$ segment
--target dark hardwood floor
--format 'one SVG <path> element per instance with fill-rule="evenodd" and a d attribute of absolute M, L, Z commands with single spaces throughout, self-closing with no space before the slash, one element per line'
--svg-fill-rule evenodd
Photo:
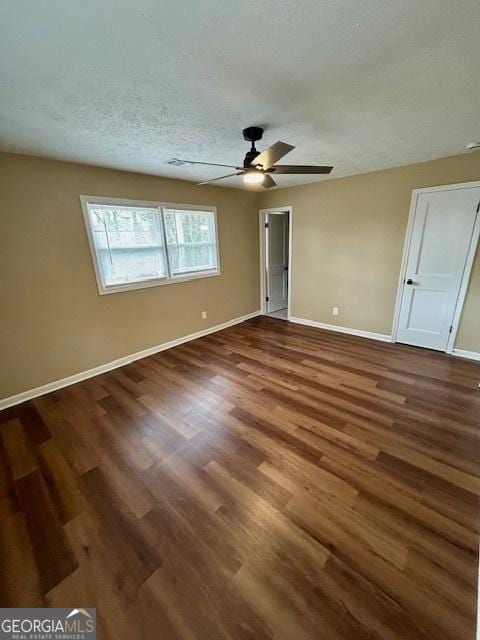
<path fill-rule="evenodd" d="M 98 639 L 280 639 L 473 640 L 475 631 L 480 480 L 479 365 L 434 352 L 336 334 L 262 317 L 161 353 L 0 413 L 0 606 L 42 606 L 97 607 Z"/>

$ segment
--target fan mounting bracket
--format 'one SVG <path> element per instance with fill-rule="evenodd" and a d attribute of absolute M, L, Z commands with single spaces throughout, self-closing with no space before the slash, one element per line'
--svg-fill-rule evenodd
<path fill-rule="evenodd" d="M 244 128 L 243 132 L 243 136 L 245 140 L 253 143 L 257 141 L 262 139 L 264 130 L 263 128 L 255 126 Z"/>

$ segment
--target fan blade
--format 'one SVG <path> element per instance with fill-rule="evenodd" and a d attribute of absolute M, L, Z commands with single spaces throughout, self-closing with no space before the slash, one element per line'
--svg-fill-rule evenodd
<path fill-rule="evenodd" d="M 268 169 L 284 156 L 296 147 L 280 141 L 275 143 L 271 146 L 259 154 L 251 163 L 252 166 L 262 165 L 263 171 Z"/>
<path fill-rule="evenodd" d="M 241 168 L 234 165 L 222 164 L 206 162 L 203 162 L 187 160 L 175 158 L 174 160 L 182 163 L 198 165 L 216 166 L 221 167 L 234 168 L 239 169 Z"/>
<path fill-rule="evenodd" d="M 269 174 L 265 174 L 262 186 L 267 189 L 273 187 L 277 186 L 277 184 Z"/>
<path fill-rule="evenodd" d="M 211 179 L 198 183 L 196 184 L 200 185 L 203 185 L 212 182 L 216 181 L 235 176 L 241 175 L 245 172 L 241 171 L 235 173 L 229 174 L 215 178 Z"/>
<path fill-rule="evenodd" d="M 333 167 L 329 166 L 320 166 L 298 165 L 276 165 L 271 168 L 272 173 L 279 174 L 328 174 L 332 171 Z"/>

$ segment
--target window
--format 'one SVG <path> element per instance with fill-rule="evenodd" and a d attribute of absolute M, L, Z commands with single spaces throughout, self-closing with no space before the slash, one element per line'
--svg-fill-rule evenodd
<path fill-rule="evenodd" d="M 170 283 L 219 274 L 218 250 L 215 209 L 210 207 L 182 206 L 148 202 L 138 202 L 81 196 L 81 200 L 93 259 L 99 292 L 103 294 Z"/>
<path fill-rule="evenodd" d="M 199 272 L 216 268 L 216 250 L 214 218 L 211 212 L 201 211 L 191 211 L 165 208 L 164 217 L 168 251 L 171 273 L 175 275 Z"/>

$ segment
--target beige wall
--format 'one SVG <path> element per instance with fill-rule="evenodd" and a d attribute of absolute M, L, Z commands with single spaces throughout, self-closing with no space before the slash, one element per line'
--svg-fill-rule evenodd
<path fill-rule="evenodd" d="M 0 154 L 0 363 L 0 399 L 99 365 L 115 359 L 257 310 L 259 306 L 258 241 L 258 195 L 244 191 L 214 187 L 202 187 L 186 182 L 10 154 Z M 222 276 L 102 296 L 98 295 L 79 199 L 80 194 L 109 196 L 217 206 Z M 202 310 L 208 310 L 208 321 L 201 320 Z"/>
<path fill-rule="evenodd" d="M 260 201 L 262 208 L 293 205 L 292 315 L 320 322 L 386 334 L 391 334 L 394 307 L 412 189 L 452 183 L 480 180 L 480 153 L 476 152 L 397 168 L 291 188 L 263 192 Z M 464 309 L 456 344 L 457 348 L 480 352 L 480 257 L 477 256 Z M 331 315 L 332 306 L 340 307 L 338 318 Z"/>

